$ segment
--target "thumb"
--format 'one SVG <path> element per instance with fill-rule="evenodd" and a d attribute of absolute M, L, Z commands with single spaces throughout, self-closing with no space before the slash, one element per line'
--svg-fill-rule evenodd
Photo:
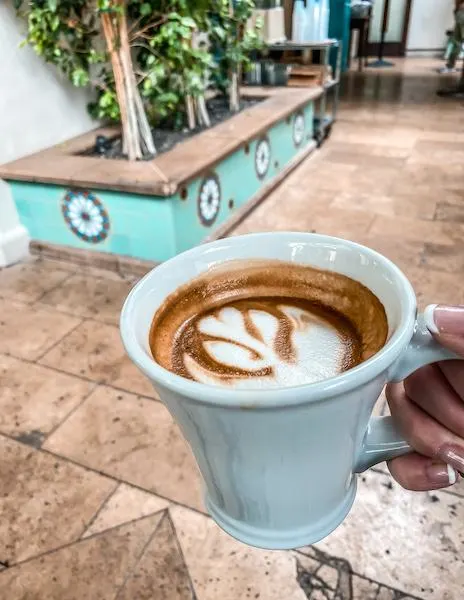
<path fill-rule="evenodd" d="M 451 350 L 460 356 L 464 358 L 464 305 L 439 305 L 433 304 L 426 307 L 424 314 L 424 319 L 428 329 L 441 345 Z"/>

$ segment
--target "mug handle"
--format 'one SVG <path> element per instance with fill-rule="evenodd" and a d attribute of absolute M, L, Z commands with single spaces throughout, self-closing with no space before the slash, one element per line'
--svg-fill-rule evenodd
<path fill-rule="evenodd" d="M 372 417 L 367 429 L 354 471 L 360 473 L 381 462 L 409 453 L 413 450 L 402 437 L 392 417 Z M 391 368 L 388 374 L 388 380 L 392 382 L 398 382 L 403 380 L 409 375 L 421 367 L 434 362 L 462 358 L 439 344 L 430 333 L 425 324 L 424 315 L 420 314 L 417 318 L 413 336 L 406 350 Z"/>

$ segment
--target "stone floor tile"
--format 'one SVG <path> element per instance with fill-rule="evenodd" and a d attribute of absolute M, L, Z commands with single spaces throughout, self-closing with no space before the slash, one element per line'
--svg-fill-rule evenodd
<path fill-rule="evenodd" d="M 121 279 L 85 276 L 77 274 L 69 278 L 60 286 L 47 293 L 41 298 L 40 302 L 52 306 L 57 310 L 84 317 L 88 317 L 117 325 L 119 321 L 122 306 L 132 286 L 130 282 Z"/>
<path fill-rule="evenodd" d="M 353 574 L 349 562 L 313 548 L 306 549 L 305 553 L 298 552 L 268 551 L 247 547 L 227 535 L 209 518 L 179 506 L 172 506 L 170 512 L 198 600 L 232 600 L 238 598 L 310 600 L 377 600 L 376 594 L 389 589 Z M 395 600 L 402 597 L 398 591 Z"/>
<path fill-rule="evenodd" d="M 434 218 L 437 205 L 437 200 L 429 197 L 424 199 L 415 197 L 411 198 L 392 193 L 384 196 L 376 193 L 361 193 L 354 191 L 343 191 L 336 196 L 329 206 L 329 211 L 347 208 L 389 217 L 395 217 L 399 216 L 418 219 L 430 220 Z"/>
<path fill-rule="evenodd" d="M 460 275 L 464 274 L 464 239 L 461 243 L 457 242 L 452 246 L 426 243 L 425 246 L 422 263 L 424 267 L 428 267 L 436 271 L 443 271 Z"/>
<path fill-rule="evenodd" d="M 447 245 L 453 245 L 453 237 L 462 239 L 464 236 L 464 227 L 456 224 L 444 224 L 440 222 L 415 219 L 404 217 L 390 217 L 381 215 L 376 217 L 368 233 L 372 236 L 378 235 L 391 237 L 420 242 L 426 242 Z"/>
<path fill-rule="evenodd" d="M 90 392 L 95 385 L 82 380 L 39 365 L 27 363 L 10 356 L 0 355 L 0 431 L 11 436 L 19 436 L 22 442 L 39 442 L 60 423 Z"/>
<path fill-rule="evenodd" d="M 100 510 L 82 537 L 87 537 L 130 521 L 138 519 L 160 511 L 168 507 L 170 503 L 164 499 L 129 485 L 123 483 L 122 482 Z"/>
<path fill-rule="evenodd" d="M 183 558 L 169 514 L 166 513 L 145 550 L 136 568 L 126 583 L 118 596 L 118 600 L 197 600 L 186 565 Z"/>
<path fill-rule="evenodd" d="M 0 521 L 0 561 L 12 563 L 18 562 L 77 540 L 84 530 L 86 525 L 117 484 L 112 480 L 12 440 L 0 436 L 0 513 L 2 517 Z M 0 582 L 0 590 L 4 589 Z"/>
<path fill-rule="evenodd" d="M 137 566 L 147 544 L 153 536 L 163 517 L 161 513 L 141 520 L 112 529 L 101 534 L 35 559 L 0 572 L 0 589 L 8 600 L 113 600 L 119 598 L 118 594 Z M 153 599 L 159 598 L 154 589 Z M 137 596 L 132 600 L 139 600 Z"/>
<path fill-rule="evenodd" d="M 70 265 L 69 269 L 61 268 L 50 262 L 37 260 L 31 260 L 4 269 L 0 269 L 0 297 L 15 299 L 22 302 L 29 303 L 35 302 L 47 292 L 61 283 L 72 275 L 72 269 L 76 267 Z"/>
<path fill-rule="evenodd" d="M 422 265 L 424 250 L 424 243 L 420 241 L 415 241 L 399 239 L 390 236 L 372 235 L 367 234 L 355 237 L 354 241 L 359 243 L 375 250 L 391 260 L 406 273 L 410 267 L 416 267 Z"/>
<path fill-rule="evenodd" d="M 234 600 L 240 598 L 260 598 L 267 600 L 306 600 L 306 595 L 297 580 L 296 565 L 295 560 L 291 553 L 281 552 L 267 552 L 242 545 L 218 528 L 211 519 L 183 508 L 175 506 L 169 509 L 198 600 Z"/>
<path fill-rule="evenodd" d="M 341 557 L 348 561 L 353 571 L 390 587 L 402 589 L 408 594 L 429 600 L 459 600 L 462 596 L 462 582 L 464 578 L 464 563 L 461 558 L 464 548 L 464 504 L 456 501 L 456 497 L 442 492 L 424 493 L 413 493 L 403 490 L 387 475 L 369 470 L 360 479 L 359 490 L 351 514 L 337 530 L 315 547 L 320 550 Z"/>
<path fill-rule="evenodd" d="M 104 387 L 99 387 L 45 443 L 44 448 L 82 464 L 175 501 L 201 509 L 202 505 L 201 485 L 196 466 L 190 450 L 165 407 L 161 403 Z"/>
<path fill-rule="evenodd" d="M 105 324 L 92 321 L 85 321 L 50 352 L 46 354 L 40 362 L 45 365 L 99 382 L 108 383 L 118 388 L 142 395 L 157 398 L 157 394 L 149 381 L 129 359 L 123 347 L 118 328 L 112 325 Z"/>
<path fill-rule="evenodd" d="M 464 282 L 462 278 L 451 273 L 441 272 L 425 267 L 410 267 L 405 271 L 411 282 L 416 293 L 419 307 L 423 309 L 427 304 L 434 303 L 464 304 Z"/>
<path fill-rule="evenodd" d="M 50 308 L 31 306 L 13 301 L 0 299 L 0 352 L 29 360 L 36 360 L 59 341 L 80 323 L 80 319 L 67 315 L 58 313 Z"/>

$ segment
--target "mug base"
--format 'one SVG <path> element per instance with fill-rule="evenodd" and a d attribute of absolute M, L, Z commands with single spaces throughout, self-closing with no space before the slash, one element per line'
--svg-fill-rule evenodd
<path fill-rule="evenodd" d="M 255 547 L 268 550 L 289 550 L 313 544 L 323 539 L 338 527 L 347 516 L 353 504 L 356 494 L 357 480 L 354 476 L 352 482 L 342 502 L 327 516 L 312 525 L 288 530 L 275 530 L 267 528 L 258 528 L 232 518 L 219 508 L 206 496 L 206 508 L 213 519 L 224 531 L 242 543 Z"/>

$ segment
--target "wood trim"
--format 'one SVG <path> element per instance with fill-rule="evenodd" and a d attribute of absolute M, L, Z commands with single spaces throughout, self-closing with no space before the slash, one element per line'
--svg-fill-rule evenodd
<path fill-rule="evenodd" d="M 384 45 L 384 57 L 399 57 L 403 56 L 401 52 L 402 42 L 386 42 Z M 378 42 L 372 42 L 368 44 L 368 56 L 374 57 L 378 55 L 380 43 Z"/>

